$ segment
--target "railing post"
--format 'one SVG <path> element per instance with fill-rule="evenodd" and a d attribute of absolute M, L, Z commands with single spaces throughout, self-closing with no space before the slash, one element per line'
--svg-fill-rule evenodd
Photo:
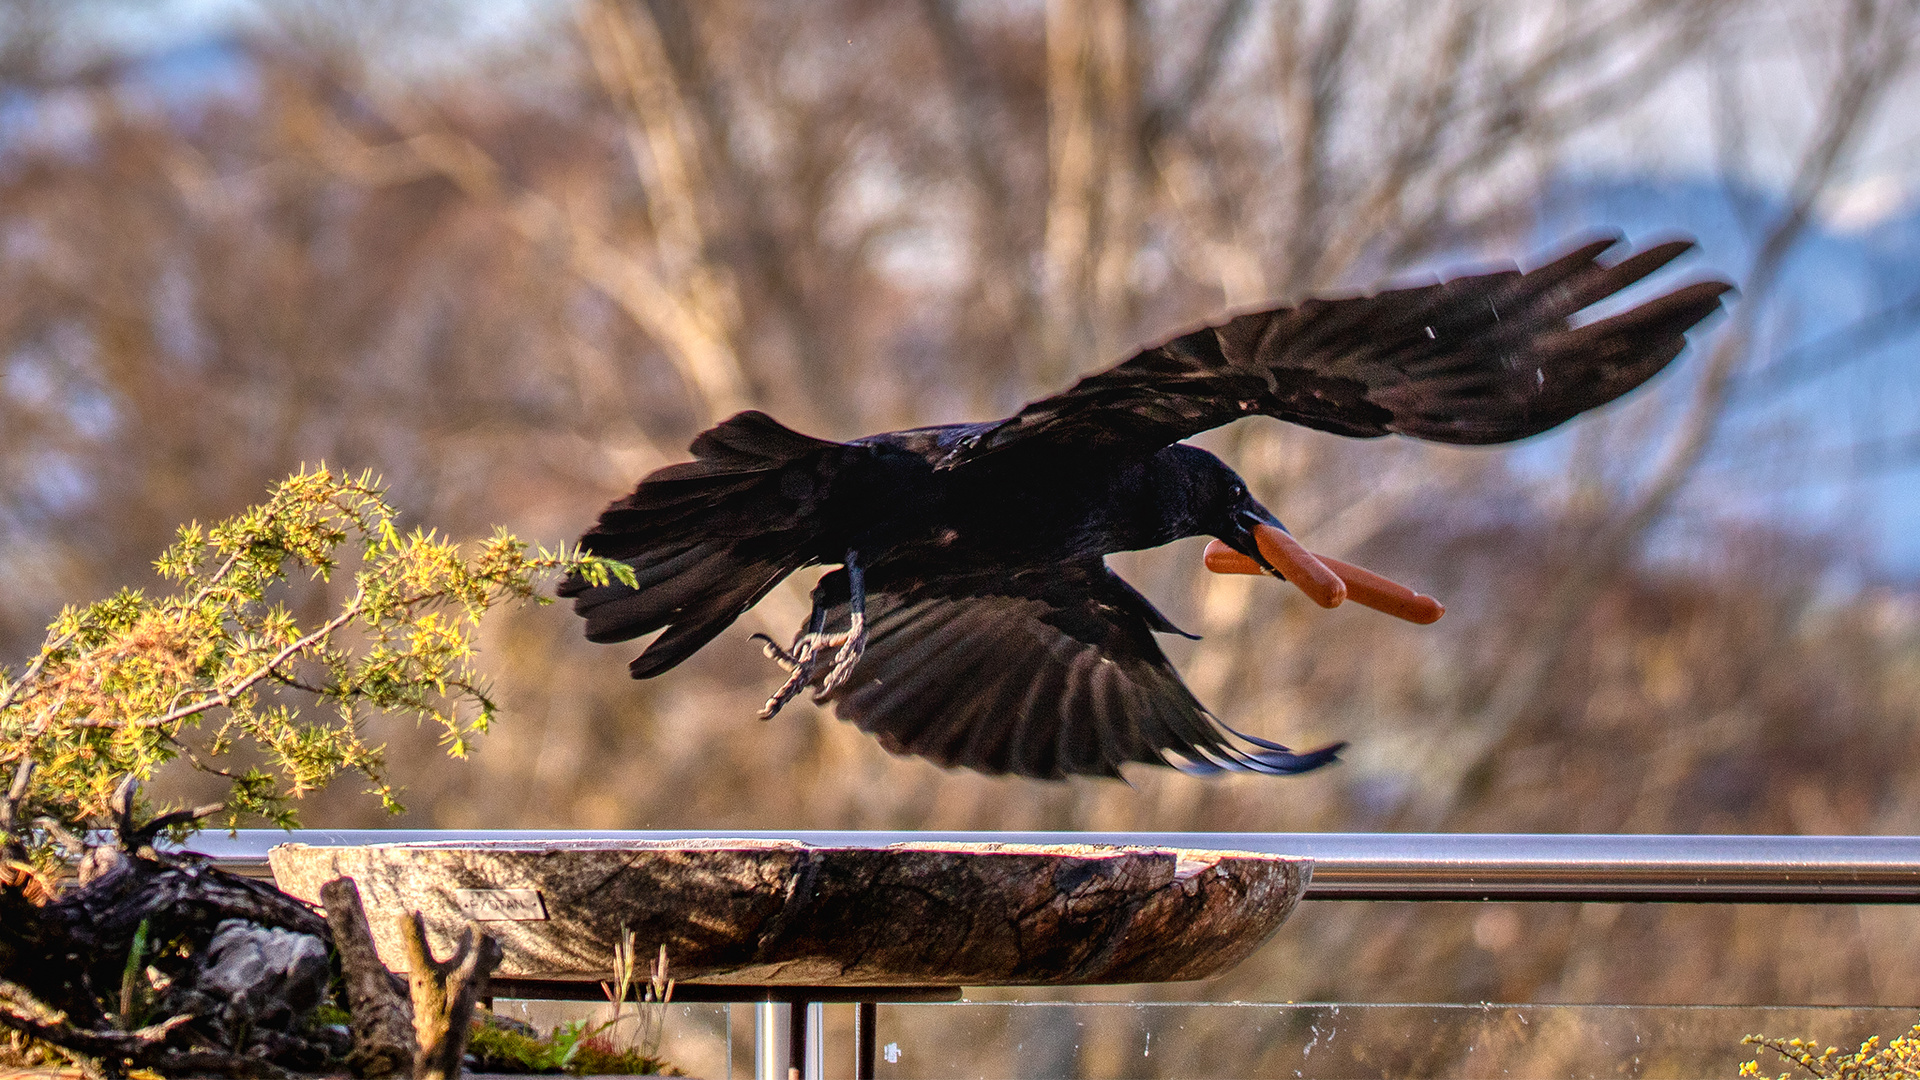
<path fill-rule="evenodd" d="M 873 1080 L 876 1071 L 877 1049 L 877 1002 L 859 1002 L 856 1007 L 855 1030 L 855 1061 L 854 1074 L 855 1080 Z"/>
<path fill-rule="evenodd" d="M 792 1066 L 790 1020 L 792 1005 L 763 999 L 755 1004 L 754 1080 L 789 1080 L 789 1071 Z"/>
<path fill-rule="evenodd" d="M 802 1080 L 825 1080 L 824 1055 L 824 1005 L 821 1001 L 804 1003 L 804 1016 L 799 1025 L 803 1041 L 795 1057 L 801 1068 Z"/>

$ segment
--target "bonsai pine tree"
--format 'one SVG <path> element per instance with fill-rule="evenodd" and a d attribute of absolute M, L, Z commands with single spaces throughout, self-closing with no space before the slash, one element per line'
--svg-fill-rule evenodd
<path fill-rule="evenodd" d="M 143 780 L 176 758 L 227 782 L 220 820 L 230 825 L 254 818 L 291 828 L 297 821 L 293 800 L 345 772 L 357 773 L 391 811 L 402 808 L 384 770 L 382 748 L 363 739 L 366 720 L 379 711 L 438 725 L 448 754 L 461 758 L 497 712 L 474 663 L 474 634 L 482 614 L 505 599 L 547 602 L 534 591 L 542 574 L 578 572 L 599 580 L 632 573 L 622 564 L 570 552 L 535 549 L 504 532 L 466 546 L 424 530 L 401 534 L 378 480 L 319 469 L 298 473 L 274 487 L 266 501 L 214 526 L 185 525 L 155 567 L 175 591 L 160 596 L 133 589 L 59 614 L 39 651 L 16 675 L 0 667 L 0 768 L 10 773 L 31 762 L 30 816 L 15 815 L 14 841 L 43 862 L 60 832 L 20 828 L 35 818 L 75 832 L 111 822 L 113 793 L 129 775 Z M 353 589 L 325 622 L 303 626 L 285 603 L 288 586 L 299 576 L 328 580 L 350 566 Z M 240 750 L 252 751 L 247 765 L 232 764 Z"/>
<path fill-rule="evenodd" d="M 465 545 L 421 529 L 402 534 L 378 480 L 319 469 L 301 472 L 273 487 L 266 501 L 209 528 L 188 524 L 155 565 L 168 590 L 130 590 L 59 614 L 39 651 L 15 672 L 0 668 L 0 1025 L 71 1052 L 102 1076 L 140 1065 L 170 1074 L 301 1070 L 324 1066 L 346 1051 L 304 1026 L 325 987 L 328 924 L 309 908 L 264 884 L 234 877 L 154 848 L 161 832 L 184 833 L 211 819 L 295 825 L 295 800 L 346 772 L 356 773 L 391 811 L 401 808 L 378 746 L 363 737 L 368 719 L 382 712 L 437 725 L 448 754 L 461 757 L 497 712 L 475 665 L 474 636 L 484 612 L 506 600 L 545 602 L 535 588 L 546 574 L 632 580 L 628 567 L 571 551 L 533 548 L 505 532 Z M 262 993 L 276 1004 L 269 1013 L 237 1009 L 223 955 L 251 948 L 320 956 Z M 221 803 L 155 813 L 140 803 L 140 782 L 175 760 L 223 780 Z M 352 585 L 319 622 L 297 618 L 289 602 L 298 581 L 349 576 Z M 70 859 L 79 859 L 79 889 L 55 888 Z"/>

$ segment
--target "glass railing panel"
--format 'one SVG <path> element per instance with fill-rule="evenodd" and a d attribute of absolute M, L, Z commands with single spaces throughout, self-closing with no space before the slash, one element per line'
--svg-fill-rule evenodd
<path fill-rule="evenodd" d="M 925 1080 L 979 1080 L 1014 1077 L 1117 1078 L 1277 1077 L 1304 1080 L 1429 1077 L 1449 1080 L 1736 1077 L 1741 1064 L 1758 1056 L 1765 1076 L 1800 1070 L 1740 1042 L 1748 1033 L 1812 1039 L 1850 1051 L 1873 1034 L 1890 1041 L 1920 1020 L 1920 1008 L 1834 1007 L 1181 1003 L 963 1002 L 880 1006 L 877 1077 Z M 694 1077 L 753 1077 L 753 1008 L 746 1005 L 670 1004 L 661 1050 L 677 1066 Z M 827 1077 L 851 1076 L 853 1069 L 853 1005 L 828 1004 L 825 1019 Z M 570 1017 L 604 1017 L 604 1008 L 575 1003 L 500 1001 L 498 1011 L 545 1028 Z"/>
<path fill-rule="evenodd" d="M 899 1078 L 1072 1077 L 1293 1077 L 1301 1080 L 1388 1077 L 1477 1078 L 1655 1078 L 1734 1077 L 1756 1049 L 1740 1044 L 1751 1033 L 1818 1039 L 1850 1050 L 1875 1033 L 1889 1040 L 1920 1020 L 1920 1009 L 1561 1005 L 1466 1005 L 958 1003 L 887 1006 L 880 1011 L 878 1076 Z M 1790 1070 L 1786 1062 L 1761 1057 L 1767 1076 Z"/>

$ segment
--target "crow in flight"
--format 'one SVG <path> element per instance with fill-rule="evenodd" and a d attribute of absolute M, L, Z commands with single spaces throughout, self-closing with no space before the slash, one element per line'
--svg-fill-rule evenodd
<path fill-rule="evenodd" d="M 1116 777 L 1129 761 L 1169 765 L 1189 771 L 1303 772 L 1333 760 L 1340 744 L 1304 753 L 1227 728 L 1188 691 L 1153 636 L 1183 633 L 1104 563 L 1105 555 L 1207 534 L 1213 570 L 1281 575 L 1328 608 L 1348 599 L 1421 623 L 1439 618 L 1441 606 L 1373 573 L 1306 552 L 1218 457 L 1179 440 L 1256 413 L 1362 439 L 1396 433 L 1448 444 L 1495 444 L 1532 436 L 1626 393 L 1662 369 L 1684 348 L 1686 332 L 1719 309 L 1726 282 L 1695 282 L 1611 317 L 1575 326 L 1570 317 L 1645 278 L 1693 246 L 1680 240 L 1603 262 L 1616 240 L 1598 240 L 1527 273 L 1512 269 L 1410 288 L 1251 313 L 1179 336 L 998 421 L 911 429 L 837 443 L 796 433 L 756 410 L 739 413 L 693 440 L 693 460 L 659 469 L 603 512 L 582 548 L 632 566 L 637 586 L 572 579 L 564 584 L 593 642 L 621 642 L 664 629 L 629 666 L 634 678 L 659 676 L 705 645 L 789 574 L 812 564 L 839 564 L 814 588 L 812 617 L 788 648 L 755 634 L 789 676 L 764 707 L 766 718 L 806 688 L 893 752 L 990 773 L 1055 779 L 1078 773 Z"/>

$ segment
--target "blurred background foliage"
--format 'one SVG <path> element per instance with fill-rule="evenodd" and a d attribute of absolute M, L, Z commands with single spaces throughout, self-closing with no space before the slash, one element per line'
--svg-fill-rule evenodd
<path fill-rule="evenodd" d="M 26 658 L 59 607 L 146 583 L 176 524 L 233 514 L 306 463 L 380 472 L 409 525 L 561 543 L 714 420 L 751 405 L 820 437 L 993 416 L 1223 310 L 1514 258 L 1538 261 L 1584 230 L 1694 231 L 1705 249 L 1683 273 L 1729 275 L 1743 293 L 1669 373 L 1627 402 L 1514 450 L 1478 451 L 1342 439 L 1255 420 L 1207 437 L 1307 543 L 1440 595 L 1449 617 L 1424 629 L 1349 608 L 1323 613 L 1288 588 L 1201 572 L 1199 540 L 1115 562 L 1202 643 L 1167 643 L 1195 690 L 1233 726 L 1298 746 L 1352 739 L 1344 764 L 1304 778 L 1195 779 L 1164 771 L 1052 785 L 951 773 L 901 758 L 811 706 L 753 719 L 779 674 L 745 638 L 798 627 L 810 581 L 791 583 L 681 669 L 648 684 L 625 678 L 631 647 L 590 647 L 563 607 L 496 614 L 480 654 L 503 716 L 467 763 L 446 762 L 430 729 L 379 726 L 414 826 L 1920 833 L 1920 563 L 1899 505 L 1919 454 L 1911 361 L 1920 294 L 1920 151 L 1913 0 L 1583 0 L 1407 3 L 831 0 L 801 5 L 604 0 L 487 6 L 384 0 L 169 4 L 11 0 L 0 6 L 0 658 Z M 1220 984 L 1158 993 L 1263 999 L 1906 1002 L 1920 998 L 1920 915 L 1910 909 L 1308 904 L 1275 942 Z M 338 789 L 305 799 L 310 825 L 386 825 L 373 800 Z M 155 786 L 155 798 L 199 801 L 185 773 Z M 339 601 L 310 585 L 308 618 Z"/>

